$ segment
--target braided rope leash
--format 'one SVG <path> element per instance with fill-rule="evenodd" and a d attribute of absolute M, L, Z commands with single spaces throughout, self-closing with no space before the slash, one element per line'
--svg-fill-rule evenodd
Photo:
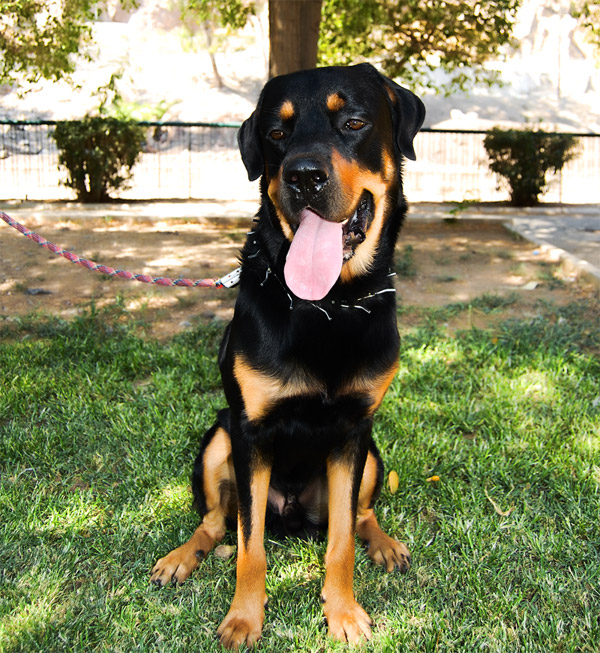
<path fill-rule="evenodd" d="M 221 287 L 230 288 L 236 285 L 239 280 L 240 269 L 239 268 L 217 280 L 209 278 L 194 280 L 183 278 L 174 279 L 163 277 L 155 277 L 112 268 L 78 256 L 46 240 L 42 237 L 16 221 L 0 210 L 0 218 L 9 225 L 34 242 L 71 262 L 82 266 L 92 271 L 99 272 L 108 276 L 113 276 L 123 279 L 164 286 L 197 287 Z"/>

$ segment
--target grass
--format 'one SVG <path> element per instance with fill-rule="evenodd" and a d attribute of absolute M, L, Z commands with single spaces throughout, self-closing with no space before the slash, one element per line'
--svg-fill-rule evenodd
<path fill-rule="evenodd" d="M 397 254 L 395 265 L 395 272 L 402 277 L 411 278 L 417 275 L 416 265 L 414 259 L 414 248 L 410 245 L 405 245 Z"/>
<path fill-rule="evenodd" d="M 375 434 L 387 468 L 398 471 L 401 487 L 394 496 L 385 488 L 377 509 L 383 528 L 406 541 L 413 555 L 413 568 L 406 576 L 384 574 L 358 547 L 355 584 L 357 596 L 378 625 L 365 651 L 595 651 L 600 649 L 600 568 L 598 519 L 600 504 L 600 328 L 596 305 L 580 302 L 564 308 L 541 307 L 539 317 L 504 321 L 492 331 L 468 330 L 449 337 L 441 324 L 446 316 L 434 310 L 403 336 L 400 371 L 376 417 Z M 186 539 L 198 523 L 190 508 L 189 475 L 200 437 L 223 402 L 215 360 L 221 330 L 204 326 L 162 343 L 145 338 L 133 316 L 118 308 L 104 314 L 93 311 L 71 322 L 37 316 L 0 323 L 0 651 L 218 651 L 214 633 L 234 592 L 235 562 L 210 556 L 183 586 L 156 590 L 148 584 L 149 571 L 156 559 Z M 266 651 L 342 651 L 347 649 L 327 640 L 318 596 L 323 578 L 324 542 L 267 541 L 269 605 L 260 649 Z M 479 306 L 503 310 L 492 297 L 478 299 Z"/>

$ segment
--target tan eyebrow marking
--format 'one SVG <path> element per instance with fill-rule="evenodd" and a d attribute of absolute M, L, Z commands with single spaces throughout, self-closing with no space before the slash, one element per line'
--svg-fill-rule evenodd
<path fill-rule="evenodd" d="M 339 111 L 345 104 L 345 100 L 337 93 L 331 93 L 327 98 L 327 108 L 331 111 Z"/>
<path fill-rule="evenodd" d="M 286 100 L 282 105 L 279 111 L 279 115 L 282 120 L 287 120 L 291 119 L 294 115 L 295 111 L 294 110 L 294 106 L 290 100 Z"/>

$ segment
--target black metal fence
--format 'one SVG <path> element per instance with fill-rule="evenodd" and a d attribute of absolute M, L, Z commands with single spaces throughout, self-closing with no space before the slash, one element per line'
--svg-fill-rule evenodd
<path fill-rule="evenodd" d="M 256 184 L 248 181 L 237 148 L 237 124 L 158 122 L 143 123 L 147 130 L 143 153 L 135 168 L 131 187 L 120 194 L 122 199 L 208 199 L 225 200 L 256 199 L 258 195 Z M 490 172 L 483 143 L 485 131 L 424 130 L 416 138 L 417 162 L 406 162 L 404 179 L 405 193 L 411 201 L 461 201 L 469 199 L 487 201 L 507 200 L 507 189 L 498 189 L 498 179 Z M 67 174 L 58 168 L 58 150 L 52 137 L 55 121 L 0 121 L 0 198 L 21 200 L 74 199 L 74 192 L 61 184 Z M 600 203 L 600 135 L 579 134 L 578 158 L 570 162 L 552 183 L 543 200 L 570 203 Z"/>

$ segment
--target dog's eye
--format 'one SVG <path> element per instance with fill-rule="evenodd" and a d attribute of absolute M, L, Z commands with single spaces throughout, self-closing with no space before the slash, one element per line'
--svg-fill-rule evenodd
<path fill-rule="evenodd" d="M 281 130 L 272 130 L 269 135 L 273 140 L 278 141 L 283 140 L 285 137 L 285 133 Z"/>
<path fill-rule="evenodd" d="M 361 120 L 357 119 L 351 119 L 346 122 L 345 127 L 351 130 L 356 131 L 360 130 L 365 126 L 365 122 Z"/>

